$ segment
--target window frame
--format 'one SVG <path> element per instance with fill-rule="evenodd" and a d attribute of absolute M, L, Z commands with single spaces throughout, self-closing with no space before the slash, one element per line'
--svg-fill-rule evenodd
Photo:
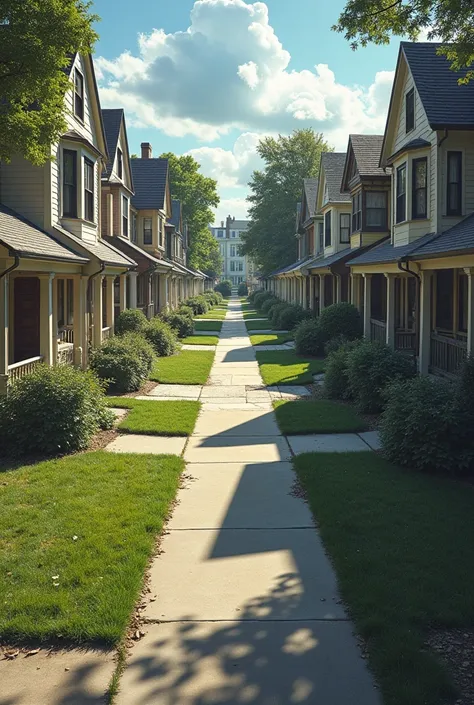
<path fill-rule="evenodd" d="M 324 247 L 330 247 L 332 243 L 332 210 L 326 212 L 324 216 Z M 329 223 L 329 228 L 328 226 Z"/>
<path fill-rule="evenodd" d="M 77 150 L 63 149 L 62 156 L 62 211 L 63 217 L 70 218 L 78 218 L 78 175 L 77 171 L 78 155 Z M 65 180 L 66 176 L 65 159 L 65 155 L 72 156 L 72 172 L 74 175 L 74 184 L 67 184 Z M 64 197 L 66 188 L 71 188 L 73 189 L 71 201 L 74 206 L 70 211 L 65 211 L 65 199 Z"/>
<path fill-rule="evenodd" d="M 131 214 L 131 231 L 130 236 L 131 242 L 136 243 L 137 243 L 138 239 L 137 225 L 138 219 L 137 213 L 134 210 Z"/>
<path fill-rule="evenodd" d="M 339 213 L 339 220 L 340 242 L 342 244 L 350 244 L 351 232 L 351 213 Z M 348 217 L 348 225 L 343 227 L 342 222 L 343 217 Z M 343 230 L 347 230 L 347 239 L 343 239 L 342 234 Z"/>
<path fill-rule="evenodd" d="M 130 211 L 130 202 L 128 198 L 122 193 L 122 236 L 128 239 L 130 235 L 129 223 L 130 217 L 129 219 Z"/>
<path fill-rule="evenodd" d="M 405 94 L 405 130 L 407 134 L 415 129 L 415 92 L 413 87 Z M 410 113 L 410 122 L 408 121 L 409 115 Z M 409 98 L 411 102 L 409 107 Z M 409 108 L 411 109 L 409 114 Z"/>
<path fill-rule="evenodd" d="M 95 165 L 93 161 L 86 157 L 83 157 L 83 174 L 84 178 L 83 187 L 84 202 L 83 207 L 84 220 L 91 223 L 95 224 L 94 215 L 95 217 Z M 88 188 L 88 173 L 87 169 L 91 171 L 92 178 L 91 179 L 91 188 Z M 87 217 L 90 215 L 92 216 L 91 218 Z"/>
<path fill-rule="evenodd" d="M 324 221 L 318 223 L 318 236 L 319 252 L 322 252 L 324 249 Z"/>
<path fill-rule="evenodd" d="M 118 176 L 122 181 L 123 179 L 123 153 L 121 149 L 117 147 L 117 172 Z"/>
<path fill-rule="evenodd" d="M 384 190 L 368 190 L 364 192 L 363 209 L 363 230 L 370 232 L 384 232 L 388 230 L 388 192 Z M 369 208 L 367 205 L 367 195 L 370 193 L 383 194 L 385 199 L 384 214 L 384 223 L 381 225 L 369 225 L 367 221 L 367 210 L 381 210 L 383 209 Z"/>
<path fill-rule="evenodd" d="M 411 216 L 413 220 L 424 219 L 428 219 L 428 161 L 427 157 L 420 157 L 412 160 L 412 212 Z M 425 163 L 425 184 L 424 188 L 416 188 L 416 169 L 418 164 Z M 418 191 L 424 191 L 424 213 L 417 213 L 415 207 L 417 203 L 417 199 L 416 196 Z"/>
<path fill-rule="evenodd" d="M 362 212 L 363 208 L 362 203 L 362 192 L 361 190 L 356 193 L 352 199 L 351 229 L 351 233 L 361 232 L 362 228 Z M 357 208 L 357 210 L 354 209 Z"/>
<path fill-rule="evenodd" d="M 153 243 L 153 219 L 150 217 L 144 217 L 143 220 L 143 227 L 142 231 L 143 239 L 143 244 L 146 245 L 152 245 Z M 149 240 L 148 242 L 145 234 L 149 232 L 150 234 Z M 148 221 L 150 223 L 150 227 L 148 228 L 147 229 L 146 225 Z"/>
<path fill-rule="evenodd" d="M 74 88 L 73 92 L 74 96 L 74 116 L 82 122 L 84 122 L 84 106 L 85 108 L 84 90 L 85 86 L 83 73 L 76 67 L 74 70 Z M 81 89 L 81 94 L 78 90 L 78 82 Z"/>
<path fill-rule="evenodd" d="M 462 215 L 463 201 L 463 152 L 460 150 L 448 150 L 446 158 L 446 216 L 458 216 Z M 457 168 L 458 178 L 458 182 L 450 182 L 450 158 L 454 156 L 455 154 L 459 161 Z M 450 187 L 453 183 L 457 183 L 459 188 L 456 208 L 450 208 Z"/>
<path fill-rule="evenodd" d="M 407 221 L 407 200 L 406 196 L 407 178 L 407 162 L 405 162 L 398 167 L 395 172 L 396 176 L 395 203 L 395 219 L 396 225 Z M 402 172 L 404 173 L 405 189 L 403 193 L 399 194 L 399 176 Z M 402 209 L 399 206 L 402 198 L 403 200 L 403 216 L 402 218 L 399 213 Z"/>

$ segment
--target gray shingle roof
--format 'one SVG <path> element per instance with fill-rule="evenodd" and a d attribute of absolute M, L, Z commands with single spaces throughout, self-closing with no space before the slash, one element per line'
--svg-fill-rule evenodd
<path fill-rule="evenodd" d="M 304 190 L 309 213 L 310 217 L 314 217 L 316 212 L 316 207 L 317 195 L 319 180 L 318 178 L 305 178 L 304 181 Z"/>
<path fill-rule="evenodd" d="M 343 202 L 350 201 L 350 194 L 342 193 L 341 188 L 342 179 L 346 157 L 346 153 L 327 152 L 322 154 L 321 159 L 321 165 L 324 170 L 329 196 L 329 202 Z"/>
<path fill-rule="evenodd" d="M 351 134 L 350 141 L 353 150 L 358 172 L 361 177 L 380 176 L 387 176 L 387 172 L 382 168 L 379 167 L 380 156 L 384 137 L 383 135 L 371 135 Z"/>
<path fill-rule="evenodd" d="M 392 155 L 387 159 L 387 164 L 391 164 L 399 155 L 405 152 L 428 147 L 431 147 L 431 143 L 426 140 L 422 138 L 418 138 L 411 140 L 404 145 Z"/>
<path fill-rule="evenodd" d="M 109 157 L 106 166 L 105 173 L 108 177 L 111 175 L 113 164 L 115 158 L 119 137 L 122 120 L 124 116 L 124 110 L 120 108 L 118 109 L 102 109 L 102 115 Z"/>
<path fill-rule="evenodd" d="M 450 62 L 442 55 L 437 55 L 437 49 L 442 45 L 438 43 L 419 43 L 401 42 L 401 49 L 404 53 L 412 73 L 415 84 L 432 129 L 447 127 L 465 127 L 474 125 L 474 85 L 470 83 L 466 85 L 458 85 L 458 79 L 466 74 L 468 69 L 456 72 L 450 70 Z"/>
<path fill-rule="evenodd" d="M 98 259 L 102 262 L 107 265 L 131 269 L 136 266 L 136 262 L 122 253 L 118 249 L 107 243 L 102 239 L 98 239 L 96 243 L 87 242 L 79 238 L 63 228 L 57 225 L 53 228 L 64 237 L 68 238 L 78 249 L 79 251 L 84 250 Z"/>
<path fill-rule="evenodd" d="M 67 261 L 75 263 L 87 263 L 89 259 L 59 242 L 53 237 L 14 211 L 0 203 L 0 242 L 13 251 L 21 257 L 60 261 Z"/>
<path fill-rule="evenodd" d="M 439 256 L 445 254 L 451 254 L 458 251 L 474 250 L 474 214 L 471 214 L 455 226 L 443 233 L 436 236 L 425 244 L 419 244 L 412 256 L 414 259 L 432 256 Z"/>
<path fill-rule="evenodd" d="M 236 220 L 230 223 L 230 230 L 246 230 L 248 229 L 249 221 L 245 220 Z"/>
<path fill-rule="evenodd" d="M 168 160 L 160 158 L 143 159 L 142 158 L 131 159 L 131 167 L 133 176 L 135 196 L 131 200 L 136 209 L 163 209 L 165 203 L 166 185 L 168 177 Z"/>
<path fill-rule="evenodd" d="M 398 261 L 410 255 L 423 244 L 428 242 L 437 236 L 433 233 L 430 233 L 409 244 L 395 247 L 389 239 L 385 240 L 380 244 L 366 251 L 351 261 L 350 265 L 372 264 L 376 264 L 394 262 Z"/>
<path fill-rule="evenodd" d="M 322 269 L 330 266 L 337 263 L 351 253 L 351 248 L 349 247 L 343 250 L 331 255 L 327 257 L 320 258 L 316 258 L 309 262 L 306 266 L 309 269 Z"/>

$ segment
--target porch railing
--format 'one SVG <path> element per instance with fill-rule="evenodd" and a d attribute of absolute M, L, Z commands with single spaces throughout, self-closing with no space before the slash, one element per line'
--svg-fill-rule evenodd
<path fill-rule="evenodd" d="M 440 335 L 436 333 L 431 333 L 430 360 L 430 366 L 432 371 L 446 375 L 455 375 L 467 358 L 467 346 L 466 342 Z"/>
<path fill-rule="evenodd" d="M 31 373 L 35 368 L 35 367 L 43 361 L 43 356 L 37 356 L 15 363 L 8 366 L 8 384 L 12 383 L 18 380 Z"/>
<path fill-rule="evenodd" d="M 384 343 L 386 342 L 386 323 L 375 319 L 371 319 L 370 324 L 370 336 L 372 341 L 378 341 Z"/>
<path fill-rule="evenodd" d="M 58 330 L 58 339 L 60 343 L 74 343 L 74 331 L 72 326 L 64 326 Z"/>
<path fill-rule="evenodd" d="M 104 327 L 106 328 L 102 328 L 102 339 L 103 341 L 108 340 L 111 336 L 111 327 Z"/>
<path fill-rule="evenodd" d="M 395 332 L 395 346 L 397 350 L 408 351 L 416 351 L 416 331 L 399 331 L 401 330 Z"/>
<path fill-rule="evenodd" d="M 58 365 L 74 365 L 74 345 L 71 343 L 63 343 L 58 346 L 57 361 Z"/>

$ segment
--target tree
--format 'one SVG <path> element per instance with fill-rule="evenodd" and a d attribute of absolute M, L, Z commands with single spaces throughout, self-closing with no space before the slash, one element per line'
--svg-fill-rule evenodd
<path fill-rule="evenodd" d="M 296 204 L 301 198 L 303 178 L 318 177 L 321 153 L 333 150 L 324 140 L 323 135 L 315 132 L 311 129 L 295 130 L 291 136 L 267 137 L 260 141 L 257 151 L 265 163 L 263 170 L 254 172 L 249 183 L 251 192 L 247 199 L 251 204 L 249 209 L 250 223 L 248 230 L 243 236 L 243 252 L 252 258 L 261 269 L 262 273 L 266 273 L 289 264 L 297 259 L 297 246 L 295 236 L 295 224 Z"/>
<path fill-rule="evenodd" d="M 0 0 L 0 128 L 0 160 L 9 161 L 14 153 L 20 154 L 36 165 L 44 164 L 51 156 L 51 146 L 67 128 L 64 116 L 64 96 L 71 84 L 64 70 L 70 63 L 70 56 L 76 52 L 90 53 L 97 36 L 92 26 L 98 17 L 89 13 L 91 3 L 83 0 Z"/>
<path fill-rule="evenodd" d="M 190 155 L 177 156 L 171 153 L 165 153 L 160 156 L 169 160 L 170 180 L 172 197 L 181 201 L 183 212 L 183 219 L 188 226 L 190 256 L 189 265 L 211 275 L 217 274 L 221 268 L 221 261 L 218 244 L 209 228 L 214 219 L 212 208 L 219 204 L 219 197 L 217 193 L 217 182 L 199 172 L 200 164 Z"/>
<path fill-rule="evenodd" d="M 439 46 L 438 53 L 444 54 L 451 63 L 452 69 L 457 71 L 470 67 L 474 61 L 474 5 L 471 0 L 349 0 L 333 29 L 344 34 L 346 39 L 350 41 L 353 49 L 372 43 L 379 44 L 389 44 L 391 35 L 408 36 L 412 41 L 416 41 L 422 31 L 426 32 L 428 39 L 437 39 L 443 46 Z M 474 71 L 467 71 L 458 81 L 465 84 L 474 78 Z"/>

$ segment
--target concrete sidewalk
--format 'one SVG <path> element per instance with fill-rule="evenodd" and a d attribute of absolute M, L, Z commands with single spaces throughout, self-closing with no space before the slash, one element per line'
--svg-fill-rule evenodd
<path fill-rule="evenodd" d="M 380 698 L 360 653 L 339 595 L 335 577 L 306 503 L 293 494 L 294 473 L 289 461 L 292 454 L 288 441 L 279 432 L 272 409 L 270 392 L 264 388 L 243 320 L 239 299 L 233 299 L 223 325 L 209 384 L 201 390 L 200 398 L 204 403 L 193 435 L 183 451 L 189 478 L 178 497 L 178 502 L 150 571 L 151 599 L 144 611 L 146 635 L 133 649 L 121 679 L 116 705 L 331 705 L 380 705 Z M 246 378 L 252 379 L 253 390 L 246 390 Z"/>

